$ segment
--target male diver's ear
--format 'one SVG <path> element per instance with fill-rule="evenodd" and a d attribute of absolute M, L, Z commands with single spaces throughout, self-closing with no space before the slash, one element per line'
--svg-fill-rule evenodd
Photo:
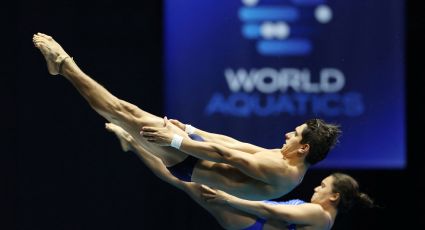
<path fill-rule="evenodd" d="M 302 144 L 302 146 L 298 149 L 298 153 L 301 155 L 305 155 L 309 152 L 310 146 L 309 144 Z"/>

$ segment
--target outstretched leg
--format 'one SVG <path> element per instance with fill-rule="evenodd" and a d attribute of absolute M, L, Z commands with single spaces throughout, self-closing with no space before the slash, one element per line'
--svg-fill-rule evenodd
<path fill-rule="evenodd" d="M 141 146 L 137 144 L 133 137 L 120 127 L 109 122 L 106 126 L 107 131 L 113 132 L 117 136 L 124 151 L 131 151 L 135 152 L 145 165 L 158 177 L 164 181 L 178 188 L 187 194 L 196 202 L 209 212 L 219 223 L 224 229 L 243 229 L 251 225 L 255 222 L 257 218 L 247 213 L 245 213 L 228 206 L 218 204 L 208 203 L 201 197 L 200 185 L 193 182 L 185 182 L 180 180 L 172 175 L 161 160 L 148 152 Z"/>
<path fill-rule="evenodd" d="M 143 139 L 139 134 L 141 127 L 148 125 L 151 126 L 159 126 L 163 124 L 163 119 L 146 112 L 134 105 L 119 99 L 113 95 L 102 86 L 84 73 L 57 42 L 51 37 L 42 33 L 38 33 L 33 36 L 33 43 L 41 52 L 46 60 L 49 73 L 53 75 L 60 74 L 70 81 L 79 92 L 83 96 L 93 109 L 110 122 L 117 124 L 123 128 L 133 136 L 135 137 L 136 141 L 150 152 L 155 153 L 162 159 L 167 166 L 176 164 L 186 158 L 187 155 L 182 152 L 173 149 L 169 147 L 163 147 L 152 144 Z M 183 131 L 175 127 L 175 132 L 181 135 L 186 135 Z"/>

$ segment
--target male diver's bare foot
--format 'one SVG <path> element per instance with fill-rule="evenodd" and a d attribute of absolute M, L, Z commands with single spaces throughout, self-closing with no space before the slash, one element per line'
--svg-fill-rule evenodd
<path fill-rule="evenodd" d="M 116 125 L 112 123 L 106 123 L 105 126 L 107 130 L 115 134 L 119 140 L 121 145 L 122 150 L 125 152 L 126 152 L 133 149 L 132 148 L 131 142 L 134 140 L 132 136 L 119 126 Z"/>
<path fill-rule="evenodd" d="M 51 75 L 56 75 L 60 73 L 60 69 L 61 63 L 67 58 L 71 58 L 56 41 L 51 37 L 47 35 L 40 33 L 38 33 L 33 35 L 33 42 L 35 46 L 36 47 L 40 50 L 43 55 L 44 56 L 47 63 L 48 71 Z"/>

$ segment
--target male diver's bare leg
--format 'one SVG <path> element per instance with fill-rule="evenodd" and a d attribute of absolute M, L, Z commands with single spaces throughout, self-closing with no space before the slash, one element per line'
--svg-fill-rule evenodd
<path fill-rule="evenodd" d="M 48 69 L 50 74 L 55 75 L 61 74 L 68 79 L 88 102 L 91 106 L 91 107 L 104 116 L 109 120 L 116 113 L 123 109 L 123 102 L 113 95 L 102 86 L 84 73 L 56 41 L 51 37 L 41 33 L 34 35 L 33 40 L 36 47 L 40 49 L 46 60 Z M 143 111 L 133 111 L 136 113 L 140 113 L 143 117 Z"/>
<path fill-rule="evenodd" d="M 141 127 L 146 125 L 153 126 L 163 124 L 163 119 L 142 110 L 136 106 L 125 101 L 121 100 L 113 95 L 106 89 L 83 72 L 58 43 L 51 37 L 42 33 L 38 33 L 33 36 L 33 43 L 42 53 L 46 60 L 49 73 L 53 75 L 62 75 L 69 80 L 95 111 L 109 121 L 119 125 L 136 138 L 139 144 L 140 144 L 152 153 L 156 153 L 167 165 L 172 165 L 183 160 L 187 155 L 181 152 L 168 147 L 163 147 L 152 144 L 143 139 L 139 134 Z M 180 129 L 176 128 L 176 132 L 182 132 L 181 135 L 186 135 Z"/>

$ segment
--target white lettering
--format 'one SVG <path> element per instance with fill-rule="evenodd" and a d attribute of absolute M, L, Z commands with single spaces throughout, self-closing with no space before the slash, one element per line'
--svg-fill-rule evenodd
<path fill-rule="evenodd" d="M 341 70 L 333 68 L 325 68 L 320 71 L 319 82 L 314 82 L 310 69 L 283 68 L 279 70 L 272 68 L 267 67 L 260 69 L 251 69 L 249 70 L 241 68 L 237 70 L 229 69 L 231 68 L 226 69 L 224 73 L 226 81 L 231 92 L 250 92 L 257 90 L 262 93 L 267 94 L 278 92 L 276 91 L 285 92 L 291 90 L 302 93 L 333 93 L 342 90 L 345 85 L 345 77 Z"/>
<path fill-rule="evenodd" d="M 340 70 L 332 68 L 326 68 L 321 71 L 320 76 L 321 88 L 323 92 L 337 92 L 341 90 L 344 87 L 345 83 L 345 79 L 344 75 Z"/>

